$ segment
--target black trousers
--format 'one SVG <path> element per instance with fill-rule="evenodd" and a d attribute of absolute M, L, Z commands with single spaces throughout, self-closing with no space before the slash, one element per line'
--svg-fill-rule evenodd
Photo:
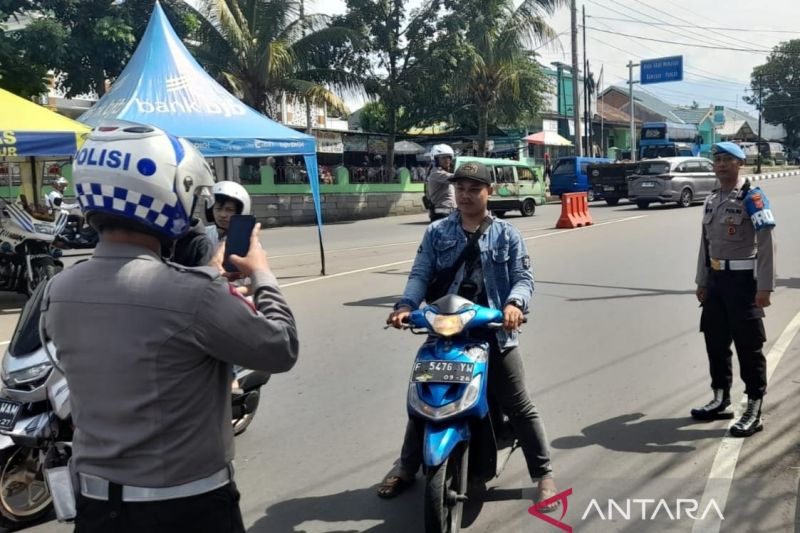
<path fill-rule="evenodd" d="M 762 349 L 766 337 L 763 323 L 764 311 L 755 305 L 755 298 L 757 287 L 752 271 L 712 271 L 709 275 L 701 319 L 701 330 L 704 334 L 710 369 L 712 389 L 729 389 L 732 384 L 732 359 L 731 342 L 735 345 L 740 368 L 741 377 L 745 384 L 748 398 L 753 399 L 762 398 L 766 392 L 767 385 L 766 370 L 766 361 Z"/>
<path fill-rule="evenodd" d="M 239 507 L 239 495 L 234 482 L 210 492 L 190 497 L 169 500 L 149 502 L 121 502 L 121 487 L 114 485 L 109 489 L 110 497 L 108 501 L 95 500 L 77 495 L 77 514 L 74 533 L 174 533 L 181 532 L 204 533 L 246 533 Z"/>

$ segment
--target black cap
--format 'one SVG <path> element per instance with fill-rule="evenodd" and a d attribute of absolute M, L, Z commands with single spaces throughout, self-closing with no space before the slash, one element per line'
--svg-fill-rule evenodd
<path fill-rule="evenodd" d="M 449 181 L 453 182 L 462 179 L 468 179 L 487 185 L 491 185 L 492 181 L 489 169 L 484 164 L 477 162 L 469 161 L 459 166 Z"/>

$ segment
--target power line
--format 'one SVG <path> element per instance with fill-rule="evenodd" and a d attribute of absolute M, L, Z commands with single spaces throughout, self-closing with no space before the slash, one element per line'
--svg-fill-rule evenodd
<path fill-rule="evenodd" d="M 640 0 L 633 0 L 637 3 L 647 7 L 652 10 L 666 15 L 670 17 L 685 23 L 692 25 L 697 28 L 699 28 L 694 22 L 681 18 L 673 14 L 657 8 L 646 3 Z M 721 36 L 725 39 L 730 43 L 732 39 L 726 35 L 715 30 L 709 30 L 710 32 Z M 741 41 L 752 46 L 762 46 L 751 42 Z M 736 46 L 740 43 L 736 42 Z"/>
<path fill-rule="evenodd" d="M 670 23 L 653 15 L 646 13 L 629 6 L 624 6 L 627 10 L 632 11 L 656 21 L 654 22 L 638 19 L 635 20 L 651 26 L 661 31 L 684 37 L 704 44 L 713 46 L 721 44 L 727 46 L 731 46 L 730 42 L 722 42 L 703 36 L 703 38 L 681 29 L 679 34 L 676 30 L 668 31 L 663 26 Z M 628 14 L 606 6 L 597 2 L 597 0 L 588 0 L 597 5 L 615 13 L 625 16 L 629 16 Z M 642 4 L 648 7 L 647 4 Z"/>
<path fill-rule="evenodd" d="M 671 44 L 679 46 L 685 46 L 709 49 L 723 50 L 728 51 L 737 51 L 753 53 L 769 53 L 773 50 L 759 49 L 734 48 L 687 43 L 683 43 L 660 39 L 650 38 L 637 35 L 629 34 L 587 26 L 587 29 L 591 29 L 595 31 L 599 31 L 605 33 L 609 33 L 621 36 L 637 39 L 662 43 Z"/>
<path fill-rule="evenodd" d="M 734 31 L 758 33 L 773 33 L 790 34 L 800 36 L 800 32 L 796 31 L 782 30 L 762 30 L 738 28 L 715 27 L 686 25 L 664 23 L 665 26 L 681 28 L 697 28 L 707 30 L 713 30 Z M 591 16 L 587 15 L 587 18 L 624 22 L 648 23 L 639 19 L 631 18 L 619 18 L 607 17 Z"/>

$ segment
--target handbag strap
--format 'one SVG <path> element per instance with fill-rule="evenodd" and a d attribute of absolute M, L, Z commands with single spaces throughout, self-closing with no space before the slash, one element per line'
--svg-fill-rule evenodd
<path fill-rule="evenodd" d="M 482 222 L 478 229 L 472 234 L 465 247 L 461 252 L 452 266 L 450 267 L 453 277 L 465 260 L 468 253 L 477 243 L 482 234 L 485 232 L 492 223 L 492 219 L 487 216 Z"/>

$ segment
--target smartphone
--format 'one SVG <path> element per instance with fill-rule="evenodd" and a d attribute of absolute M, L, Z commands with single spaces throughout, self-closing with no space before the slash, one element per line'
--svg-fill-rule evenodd
<path fill-rule="evenodd" d="M 230 219 L 225 245 L 223 267 L 226 272 L 238 272 L 238 268 L 229 261 L 229 256 L 232 255 L 243 257 L 248 254 L 250 241 L 252 232 L 256 224 L 256 218 L 251 215 L 234 215 Z"/>

